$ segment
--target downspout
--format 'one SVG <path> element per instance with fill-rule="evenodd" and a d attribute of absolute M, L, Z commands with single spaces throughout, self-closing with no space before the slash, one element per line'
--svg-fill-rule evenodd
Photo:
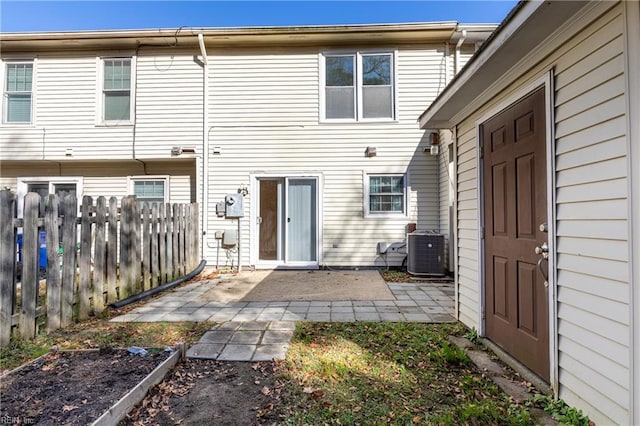
<path fill-rule="evenodd" d="M 454 74 L 458 73 L 461 67 L 460 66 L 460 53 L 461 47 L 465 40 L 467 35 L 467 30 L 463 29 L 461 38 L 458 41 L 456 45 L 455 52 L 455 70 Z"/>
<path fill-rule="evenodd" d="M 208 59 L 203 34 L 199 32 L 198 39 L 203 62 L 203 126 L 202 130 L 203 134 L 203 151 L 202 174 L 202 214 L 201 233 L 202 237 L 201 252 L 201 258 L 205 259 L 205 246 L 208 246 L 206 227 L 208 223 L 208 183 L 209 153 L 209 122 L 208 120 L 209 90 Z"/>
<path fill-rule="evenodd" d="M 444 72 L 445 86 L 448 85 L 448 84 L 450 80 L 448 72 L 449 68 L 449 59 L 450 51 L 449 42 L 446 42 L 444 46 Z"/>

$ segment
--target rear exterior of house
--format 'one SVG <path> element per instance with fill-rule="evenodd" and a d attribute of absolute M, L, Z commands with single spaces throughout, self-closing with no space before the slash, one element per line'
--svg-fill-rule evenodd
<path fill-rule="evenodd" d="M 420 117 L 421 127 L 452 129 L 455 170 L 455 262 L 458 317 L 552 386 L 558 397 L 585 411 L 596 424 L 640 424 L 639 386 L 640 308 L 638 231 L 640 212 L 638 162 L 640 155 L 639 66 L 640 38 L 640 10 L 637 2 L 521 2 L 467 66 Z"/>
<path fill-rule="evenodd" d="M 131 49 L 109 50 L 83 50 L 83 46 L 66 48 L 65 42 L 54 46 L 40 44 L 37 37 L 23 36 L 32 41 L 27 48 L 12 45 L 9 36 L 3 37 L 1 74 L 3 87 L 2 120 L 0 127 L 0 185 L 16 191 L 21 198 L 28 191 L 44 194 L 71 192 L 79 196 L 117 196 L 136 195 L 144 200 L 158 202 L 196 202 L 196 158 L 179 158 L 171 156 L 171 148 L 180 140 L 180 145 L 197 146 L 202 141 L 202 87 L 201 68 L 193 60 L 193 53 L 181 51 L 178 55 L 133 54 Z M 180 114 L 174 113 L 178 105 Z"/>
<path fill-rule="evenodd" d="M 149 202 L 200 202 L 203 256 L 210 265 L 249 265 L 259 267 L 381 266 L 401 263 L 405 255 L 398 253 L 410 224 L 425 230 L 446 231 L 447 222 L 440 213 L 438 158 L 428 152 L 431 131 L 419 129 L 414 120 L 496 26 L 484 25 L 463 27 L 450 23 L 332 27 L 150 30 L 2 35 L 2 123 L 0 127 L 0 184 L 24 195 L 27 191 L 116 196 L 134 195 Z M 396 243 L 385 260 L 378 252 L 378 242 Z"/>

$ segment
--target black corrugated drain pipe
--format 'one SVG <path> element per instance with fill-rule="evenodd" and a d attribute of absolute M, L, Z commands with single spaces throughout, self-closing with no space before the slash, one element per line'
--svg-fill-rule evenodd
<path fill-rule="evenodd" d="M 119 301 L 110 304 L 109 307 L 118 309 L 127 305 L 141 300 L 169 289 L 189 280 L 199 274 L 204 268 L 206 264 L 206 260 L 202 260 L 198 266 L 191 272 L 171 282 L 166 283 L 152 289 L 147 290 Z"/>

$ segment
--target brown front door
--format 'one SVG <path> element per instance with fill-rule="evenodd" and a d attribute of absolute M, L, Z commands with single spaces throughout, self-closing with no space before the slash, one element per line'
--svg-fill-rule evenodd
<path fill-rule="evenodd" d="M 544 89 L 540 89 L 481 124 L 484 203 L 485 305 L 486 334 L 488 338 L 496 343 L 542 378 L 549 381 L 548 291 L 543 273 L 537 265 L 540 257 L 534 250 L 548 239 L 546 232 L 539 226 L 547 222 L 545 102 Z M 548 265 L 543 261 L 540 265 L 545 269 Z"/>

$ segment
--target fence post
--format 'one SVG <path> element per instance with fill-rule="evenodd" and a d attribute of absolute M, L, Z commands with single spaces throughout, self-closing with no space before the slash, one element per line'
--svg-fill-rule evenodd
<path fill-rule="evenodd" d="M 74 296 L 74 283 L 76 271 L 76 249 L 77 227 L 77 201 L 75 195 L 68 195 L 63 199 L 62 208 L 63 219 L 62 228 L 63 260 L 62 265 L 62 284 L 61 327 L 67 326 L 72 323 Z"/>
<path fill-rule="evenodd" d="M 117 262 L 118 242 L 117 225 L 118 227 L 117 208 L 117 200 L 114 196 L 109 199 L 108 228 L 107 257 L 106 258 L 107 280 L 107 302 L 110 303 L 118 300 L 116 287 L 117 277 Z"/>
<path fill-rule="evenodd" d="M 29 193 L 25 196 L 24 203 L 23 242 L 23 265 L 21 289 L 20 335 L 24 338 L 33 338 L 36 334 L 36 309 L 39 285 L 39 245 L 38 220 L 40 201 L 40 195 L 36 193 Z"/>
<path fill-rule="evenodd" d="M 151 264 L 151 287 L 155 287 L 158 286 L 159 272 L 159 264 L 158 259 L 159 255 L 158 250 L 158 203 L 153 203 L 151 207 L 151 211 L 152 215 L 151 220 L 150 236 L 151 242 L 150 246 Z"/>
<path fill-rule="evenodd" d="M 141 239 L 141 222 L 140 207 L 135 197 L 131 197 L 132 201 L 132 213 L 133 217 L 132 226 L 133 260 L 133 265 L 131 279 L 132 288 L 137 292 L 141 291 L 141 272 L 142 263 L 141 248 L 142 244 Z"/>
<path fill-rule="evenodd" d="M 175 272 L 173 256 L 174 245 L 173 240 L 173 220 L 172 207 L 170 203 L 166 203 L 165 210 L 166 208 L 166 226 L 167 230 L 166 235 L 167 239 L 166 244 L 166 249 L 167 259 L 166 263 L 167 267 L 167 281 L 172 281 L 175 277 Z"/>
<path fill-rule="evenodd" d="M 79 300 L 79 307 L 78 316 L 81 321 L 88 318 L 90 303 L 90 293 L 91 281 L 90 277 L 91 263 L 91 212 L 90 212 L 93 202 L 92 197 L 88 196 L 84 196 L 82 201 L 81 224 L 81 238 L 80 249 L 79 272 L 79 286 L 78 290 Z"/>
<path fill-rule="evenodd" d="M 172 207 L 173 213 L 172 222 L 173 244 L 173 270 L 174 278 L 180 277 L 180 271 L 179 267 L 180 263 L 179 246 L 179 228 L 180 224 L 179 217 L 179 204 L 174 203 Z"/>
<path fill-rule="evenodd" d="M 13 222 L 16 212 L 16 201 L 15 194 L 8 190 L 2 190 L 0 193 L 0 346 L 4 347 L 10 342 L 14 304 L 15 288 L 15 268 L 16 252 L 15 229 Z"/>
<path fill-rule="evenodd" d="M 185 207 L 183 204 L 179 204 L 179 212 L 178 216 L 179 230 L 178 234 L 179 242 L 179 257 L 180 261 L 179 266 L 179 275 L 181 276 L 185 274 L 186 261 L 185 244 L 185 228 L 186 226 L 184 214 L 185 212 Z"/>
<path fill-rule="evenodd" d="M 159 215 L 158 222 L 158 236 L 159 268 L 159 284 L 164 284 L 167 280 L 167 247 L 166 240 L 167 236 L 166 229 L 166 211 L 164 203 L 158 203 L 158 210 Z"/>
<path fill-rule="evenodd" d="M 106 201 L 105 197 L 101 196 L 96 199 L 95 232 L 94 266 L 93 277 L 93 304 L 94 314 L 98 315 L 102 313 L 104 309 L 105 265 L 106 255 L 105 232 L 106 210 Z"/>
<path fill-rule="evenodd" d="M 192 216 L 190 220 L 193 225 L 192 230 L 192 234 L 193 260 L 193 264 L 191 269 L 195 269 L 195 268 L 199 263 L 199 238 L 200 234 L 199 229 L 200 224 L 199 217 L 199 207 L 198 203 L 192 203 Z"/>
<path fill-rule="evenodd" d="M 191 245 L 191 240 L 190 236 L 191 232 L 191 227 L 192 225 L 190 220 L 191 216 L 190 204 L 184 204 L 185 231 L 185 236 L 184 240 L 185 244 L 185 269 L 184 274 L 190 272 L 192 260 Z"/>
<path fill-rule="evenodd" d="M 119 296 L 122 300 L 130 295 L 132 270 L 134 260 L 132 258 L 133 254 L 132 245 L 132 229 L 133 213 L 132 209 L 133 199 L 128 196 L 122 197 L 121 206 L 120 237 L 120 292 Z"/>
<path fill-rule="evenodd" d="M 47 331 L 52 331 L 60 328 L 61 318 L 60 319 L 61 301 L 60 266 L 59 249 L 59 239 L 58 208 L 59 200 L 57 195 L 49 194 L 46 199 L 45 210 L 45 225 L 47 253 L 47 327 Z"/>
<path fill-rule="evenodd" d="M 150 240 L 149 206 L 147 202 L 142 202 L 141 210 L 142 216 L 142 242 L 143 240 L 142 249 L 142 264 L 143 278 L 142 289 L 146 291 L 150 288 L 151 261 Z"/>

